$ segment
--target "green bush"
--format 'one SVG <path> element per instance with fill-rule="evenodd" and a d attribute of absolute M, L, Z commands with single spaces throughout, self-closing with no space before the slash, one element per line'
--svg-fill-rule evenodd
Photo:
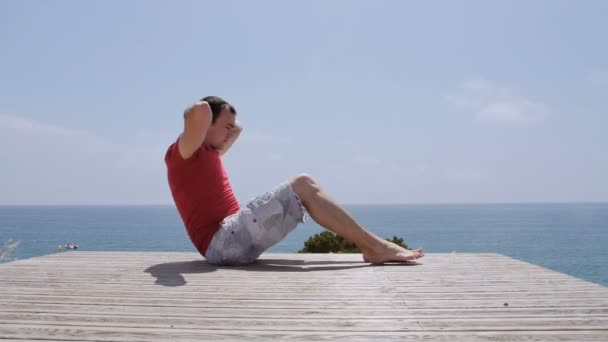
<path fill-rule="evenodd" d="M 304 244 L 304 248 L 298 251 L 298 253 L 361 253 L 360 249 L 352 242 L 347 240 L 340 236 L 330 231 L 325 231 L 311 236 Z M 403 238 L 402 239 L 394 235 L 392 239 L 386 239 L 387 241 L 392 242 L 407 249 L 409 249 Z"/>

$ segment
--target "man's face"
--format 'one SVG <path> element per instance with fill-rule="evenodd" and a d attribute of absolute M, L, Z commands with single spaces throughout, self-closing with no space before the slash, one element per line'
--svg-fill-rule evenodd
<path fill-rule="evenodd" d="M 205 138 L 205 143 L 215 149 L 222 149 L 222 148 L 235 131 L 234 129 L 235 125 L 236 115 L 231 112 L 228 108 L 224 108 L 214 123 L 209 128 Z"/>

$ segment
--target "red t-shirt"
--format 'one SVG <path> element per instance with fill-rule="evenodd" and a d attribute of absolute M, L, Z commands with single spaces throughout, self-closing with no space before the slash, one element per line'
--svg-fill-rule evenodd
<path fill-rule="evenodd" d="M 165 157 L 165 162 L 167 166 L 168 181 L 174 201 L 186 228 L 188 234 L 194 245 L 202 255 L 205 255 L 210 242 L 224 218 L 239 211 L 240 207 L 231 187 L 226 170 L 223 165 L 219 151 L 202 145 L 198 148 L 192 156 L 184 160 L 178 150 L 178 140 L 168 148 Z"/>

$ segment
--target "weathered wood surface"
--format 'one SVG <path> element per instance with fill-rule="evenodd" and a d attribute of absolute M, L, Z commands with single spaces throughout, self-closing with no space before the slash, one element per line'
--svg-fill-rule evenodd
<path fill-rule="evenodd" d="M 608 341 L 608 288 L 498 254 L 429 254 L 415 265 L 396 265 L 373 266 L 362 262 L 361 255 L 325 254 L 263 254 L 256 264 L 240 267 L 221 267 L 210 265 L 195 253 L 119 252 L 90 252 L 74 251 L 0 264 L 0 340 L 164 341 L 321 340 L 367 341 L 372 340 L 418 341 Z"/>

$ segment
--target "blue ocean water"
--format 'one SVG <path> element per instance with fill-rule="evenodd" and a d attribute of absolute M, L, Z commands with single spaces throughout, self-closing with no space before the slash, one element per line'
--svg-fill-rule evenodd
<path fill-rule="evenodd" d="M 490 204 L 468 205 L 346 205 L 347 210 L 361 223 L 371 231 L 384 238 L 395 236 L 404 237 L 410 247 L 424 247 L 425 252 L 491 252 L 503 254 L 590 281 L 608 286 L 608 204 L 579 204 Z M 80 250 L 100 251 L 196 251 L 189 241 L 175 207 L 171 206 L 0 206 L 0 249 L 8 240 L 19 241 L 16 251 L 2 261 L 26 258 L 54 253 L 58 253 L 57 246 L 72 242 L 78 243 Z M 271 248 L 268 252 L 296 252 L 308 237 L 324 229 L 310 220 L 301 225 L 284 240 Z"/>

